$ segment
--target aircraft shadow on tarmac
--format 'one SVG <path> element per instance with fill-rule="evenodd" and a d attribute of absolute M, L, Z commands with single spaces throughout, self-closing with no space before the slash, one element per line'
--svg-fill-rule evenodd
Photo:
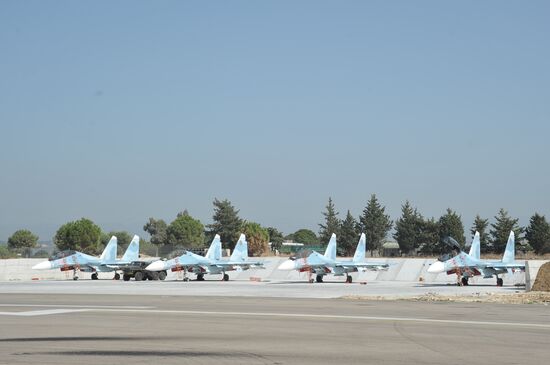
<path fill-rule="evenodd" d="M 34 337 L 26 338 L 6 338 L 0 339 L 0 343 L 3 342 L 55 342 L 60 341 L 64 342 L 85 341 L 123 341 L 142 340 L 147 341 L 151 340 L 151 336 L 81 336 L 61 337 L 57 336 L 57 337 Z M 155 336 L 155 340 L 163 340 L 174 339 L 174 336 Z"/>
<path fill-rule="evenodd" d="M 271 286 L 272 285 L 291 284 L 305 284 L 314 286 L 325 285 L 340 285 L 345 284 L 350 285 L 342 281 L 324 281 L 321 283 L 310 283 L 306 281 L 302 280 L 300 281 L 275 281 L 269 282 Z M 351 284 L 360 284 L 359 282 Z"/>
<path fill-rule="evenodd" d="M 72 356 L 82 356 L 131 357 L 176 357 L 199 358 L 205 357 L 208 358 L 232 358 L 237 360 L 240 359 L 243 361 L 248 360 L 262 361 L 263 364 L 267 359 L 261 355 L 245 352 L 190 351 L 139 350 L 69 350 L 71 351 L 31 352 L 18 353 L 17 355 L 42 355 Z"/>

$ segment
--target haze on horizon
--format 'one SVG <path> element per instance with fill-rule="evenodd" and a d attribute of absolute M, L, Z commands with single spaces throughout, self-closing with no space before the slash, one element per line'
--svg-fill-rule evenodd
<path fill-rule="evenodd" d="M 425 217 L 440 217 L 448 206 L 460 213 L 468 230 L 476 214 L 492 219 L 502 206 L 524 226 L 535 211 L 550 217 L 550 118 L 550 42 L 549 3 L 544 1 L 516 2 L 359 1 L 231 2 L 131 1 L 95 2 L 1 1 L 0 6 L 0 207 L 0 240 L 6 240 L 16 229 L 27 228 L 49 241 L 61 224 L 86 216 L 106 230 L 124 230 L 143 235 L 142 226 L 150 216 L 170 221 L 184 208 L 204 223 L 211 222 L 213 198 L 230 199 L 244 218 L 290 233 L 302 227 L 316 231 L 329 196 L 333 198 L 342 219 L 348 208 L 357 218 L 371 194 L 375 192 L 393 219 L 399 218 L 401 204 L 408 198 Z"/>

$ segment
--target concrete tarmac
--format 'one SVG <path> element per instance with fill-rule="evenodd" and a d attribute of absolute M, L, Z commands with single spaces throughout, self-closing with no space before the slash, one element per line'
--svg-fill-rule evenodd
<path fill-rule="evenodd" d="M 0 294 L 0 364 L 71 364 L 80 363 L 103 364 L 331 364 L 458 364 L 473 363 L 510 364 L 545 364 L 550 354 L 550 308 L 543 305 L 513 305 L 469 303 L 435 303 L 400 301 L 368 301 L 337 299 L 306 299 L 161 295 L 157 296 L 147 295 L 17 294 Z"/>
<path fill-rule="evenodd" d="M 74 294 L 153 295 L 210 296 L 309 298 L 338 298 L 346 296 L 363 296 L 394 298 L 404 298 L 436 293 L 442 295 L 455 296 L 494 293 L 504 294 L 508 293 L 523 292 L 526 287 L 506 285 L 498 288 L 495 284 L 480 284 L 460 287 L 455 284 L 407 282 L 399 281 L 369 281 L 366 285 L 356 282 L 350 284 L 344 283 L 342 279 L 327 278 L 324 283 L 315 283 L 311 284 L 304 281 L 265 281 L 259 282 L 239 280 L 224 282 L 212 276 L 208 276 L 207 280 L 202 282 L 192 281 L 188 282 L 178 281 L 145 281 L 139 282 L 131 281 L 127 282 L 110 280 L 85 280 L 34 281 L 0 282 L 0 293 L 32 293 L 57 294 L 70 293 Z"/>

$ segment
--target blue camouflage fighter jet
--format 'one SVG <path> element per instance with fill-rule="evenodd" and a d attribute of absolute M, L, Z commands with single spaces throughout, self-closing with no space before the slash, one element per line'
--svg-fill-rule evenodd
<path fill-rule="evenodd" d="M 327 274 L 332 274 L 335 276 L 341 276 L 346 275 L 346 282 L 351 284 L 353 279 L 349 273 L 369 270 L 373 271 L 386 270 L 390 267 L 387 263 L 366 261 L 365 257 L 366 249 L 366 236 L 362 232 L 355 253 L 351 261 L 340 261 L 336 259 L 336 253 L 337 243 L 335 234 L 332 235 L 324 255 L 312 250 L 307 249 L 300 252 L 281 263 L 278 268 L 280 270 L 297 270 L 300 272 L 305 272 L 316 275 L 316 282 L 320 283 L 323 282 L 323 276 Z M 309 277 L 309 282 L 313 283 L 313 279 Z"/>
<path fill-rule="evenodd" d="M 472 277 L 481 275 L 485 278 L 496 277 L 496 282 L 497 286 L 503 286 L 503 279 L 498 276 L 507 273 L 511 274 L 515 271 L 525 271 L 525 263 L 515 261 L 515 234 L 511 230 L 502 260 L 484 260 L 480 259 L 480 240 L 478 231 L 475 235 L 470 250 L 468 254 L 462 251 L 456 241 L 449 239 L 452 245 L 458 254 L 449 258 L 449 254 L 441 257 L 435 262 L 430 265 L 427 271 L 434 274 L 446 272 L 449 275 L 456 273 L 459 285 L 468 285 L 468 279 Z"/>
<path fill-rule="evenodd" d="M 188 272 L 196 274 L 197 281 L 204 281 L 204 274 L 223 274 L 223 281 L 229 281 L 229 275 L 225 272 L 234 270 L 238 271 L 247 270 L 253 268 L 259 268 L 263 266 L 263 262 L 259 261 L 252 261 L 248 259 L 248 245 L 245 235 L 241 234 L 232 254 L 228 260 L 222 260 L 222 245 L 219 234 L 215 236 L 205 256 L 198 255 L 189 251 L 185 251 L 181 256 L 166 261 L 160 260 L 154 262 L 147 266 L 145 270 L 154 271 L 170 270 L 173 272 L 184 271 L 184 281 L 190 280 L 186 276 Z"/>
<path fill-rule="evenodd" d="M 119 261 L 116 256 L 117 252 L 117 236 L 112 236 L 105 248 L 100 257 L 97 257 L 73 250 L 68 250 L 62 251 L 51 257 L 46 261 L 41 262 L 31 268 L 34 270 L 60 269 L 62 271 L 73 271 L 73 280 L 78 280 L 79 276 L 79 272 L 90 272 L 92 280 L 98 280 L 98 272 L 115 272 L 114 279 L 119 280 L 120 274 L 116 272 L 139 258 L 139 236 L 135 235 L 123 256 Z"/>

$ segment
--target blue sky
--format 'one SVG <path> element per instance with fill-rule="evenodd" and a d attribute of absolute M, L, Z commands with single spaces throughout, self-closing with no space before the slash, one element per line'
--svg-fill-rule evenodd
<path fill-rule="evenodd" d="M 357 217 L 371 193 L 376 193 L 393 218 L 398 218 L 402 202 L 408 198 L 426 216 L 440 217 L 448 206 L 458 211 L 469 228 L 476 213 L 492 218 L 502 206 L 525 225 L 535 211 L 550 216 L 550 153 L 548 145 L 550 133 L 549 2 L 487 1 L 442 2 L 438 1 L 211 1 L 207 2 L 175 1 L 1 1 L 0 14 L 0 241 L 19 228 L 29 228 L 48 241 L 63 222 L 88 216 L 107 231 L 123 229 L 140 234 L 149 216 L 171 220 L 184 208 L 205 223 L 211 222 L 213 198 L 229 198 L 241 211 L 241 217 L 289 232 L 305 227 L 316 231 L 329 195 L 343 216 L 348 208 Z"/>

